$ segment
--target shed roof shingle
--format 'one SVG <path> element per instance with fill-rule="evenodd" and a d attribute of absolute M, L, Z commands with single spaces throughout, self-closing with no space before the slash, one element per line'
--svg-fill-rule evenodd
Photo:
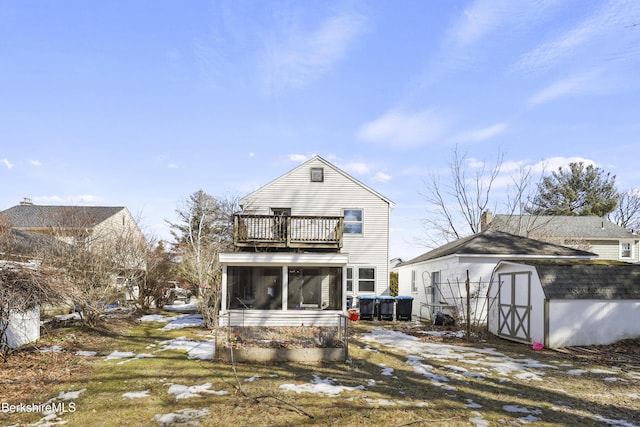
<path fill-rule="evenodd" d="M 606 300 L 616 300 L 627 299 L 640 300 L 640 265 L 613 261 L 579 260 L 533 260 L 531 261 L 514 261 L 523 264 L 533 266 L 537 272 L 544 292 L 547 299 L 559 299 L 574 300 L 583 299 Z"/>

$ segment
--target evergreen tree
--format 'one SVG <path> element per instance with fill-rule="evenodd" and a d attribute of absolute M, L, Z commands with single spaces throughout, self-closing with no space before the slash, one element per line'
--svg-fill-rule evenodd
<path fill-rule="evenodd" d="M 570 215 L 577 216 L 596 215 L 602 217 L 614 211 L 617 205 L 619 196 L 615 186 L 615 176 L 605 172 L 601 169 L 590 165 L 585 166 L 584 162 L 574 162 L 569 164 L 568 168 L 560 167 L 549 176 L 545 176 L 539 185 L 537 193 L 532 201 L 531 206 L 527 209 L 528 213 L 536 215 Z"/>

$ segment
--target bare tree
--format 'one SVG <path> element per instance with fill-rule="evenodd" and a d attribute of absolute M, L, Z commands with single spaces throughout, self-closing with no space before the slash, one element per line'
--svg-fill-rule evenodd
<path fill-rule="evenodd" d="M 619 192 L 618 204 L 615 210 L 609 215 L 609 219 L 613 222 L 621 226 L 631 230 L 638 230 L 640 227 L 640 189 L 631 189 L 620 193 Z"/>
<path fill-rule="evenodd" d="M 76 215 L 72 218 L 66 218 L 65 227 L 52 226 L 49 232 L 58 239 L 69 243 L 55 251 L 46 254 L 42 257 L 54 267 L 60 276 L 68 283 L 74 308 L 80 312 L 84 323 L 94 326 L 110 304 L 123 302 L 132 298 L 132 294 L 143 277 L 146 266 L 146 240 L 136 227 L 115 226 L 100 230 L 92 229 L 89 225 L 90 221 L 82 215 Z M 73 216 L 71 209 L 68 214 Z"/>
<path fill-rule="evenodd" d="M 167 251 L 163 241 L 159 241 L 156 245 L 153 239 L 148 238 L 149 244 L 147 253 L 145 277 L 139 282 L 138 304 L 141 308 L 147 310 L 153 303 L 157 307 L 163 306 L 165 299 L 164 290 L 170 286 L 171 282 L 177 281 L 178 277 L 177 264 L 174 259 L 174 254 Z"/>
<path fill-rule="evenodd" d="M 7 332 L 13 317 L 17 314 L 23 314 L 33 310 L 39 310 L 42 305 L 59 303 L 64 297 L 64 288 L 56 279 L 56 275 L 47 267 L 42 265 L 42 260 L 35 258 L 34 254 L 40 249 L 41 245 L 50 244 L 52 239 L 26 232 L 16 231 L 5 225 L 0 224 L 0 356 L 6 361 L 8 355 L 11 350 Z"/>
<path fill-rule="evenodd" d="M 168 222 L 171 227 L 175 242 L 175 249 L 181 258 L 180 273 L 185 280 L 198 286 L 200 299 L 199 307 L 207 327 L 216 326 L 221 298 L 221 267 L 218 260 L 218 253 L 233 251 L 233 215 L 239 210 L 237 197 L 230 197 L 223 199 L 217 199 L 207 194 L 202 189 L 191 195 L 181 208 L 176 211 L 179 221 L 175 223 Z"/>
<path fill-rule="evenodd" d="M 469 177 L 466 153 L 461 155 L 456 147 L 450 164 L 449 175 L 443 183 L 437 175 L 431 173 L 429 180 L 425 182 L 425 192 L 421 194 L 428 204 L 428 215 L 424 222 L 427 233 L 434 244 L 440 244 L 441 240 L 450 241 L 481 231 L 481 214 L 488 209 L 491 198 L 491 190 L 501 168 L 503 157 L 500 153 L 495 163 L 489 170 L 485 163 L 475 170 L 472 177 Z"/>

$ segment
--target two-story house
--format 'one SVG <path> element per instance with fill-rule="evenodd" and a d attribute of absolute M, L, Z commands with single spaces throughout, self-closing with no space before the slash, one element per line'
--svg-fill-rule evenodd
<path fill-rule="evenodd" d="M 234 224 L 235 242 L 238 252 L 221 254 L 219 258 L 223 268 L 222 287 L 221 322 L 241 317 L 244 324 L 253 322 L 260 325 L 318 325 L 330 323 L 347 309 L 347 301 L 352 301 L 364 295 L 381 295 L 389 292 L 389 230 L 390 212 L 394 206 L 391 201 L 319 156 L 316 156 L 241 199 L 242 213 L 236 215 Z"/>
<path fill-rule="evenodd" d="M 604 218 L 596 216 L 556 216 L 534 215 L 497 215 L 493 218 L 490 212 L 484 212 L 482 220 L 485 229 L 489 228 L 571 247 L 596 253 L 600 259 L 613 260 L 636 263 L 640 261 L 640 237 L 636 232 L 628 230 Z"/>

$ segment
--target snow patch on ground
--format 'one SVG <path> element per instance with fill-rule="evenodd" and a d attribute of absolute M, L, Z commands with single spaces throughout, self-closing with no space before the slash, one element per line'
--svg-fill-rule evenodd
<path fill-rule="evenodd" d="M 84 392 L 88 389 L 84 388 L 76 391 L 62 392 L 60 392 L 58 396 L 53 398 L 48 401 L 52 402 L 56 400 L 60 400 L 65 401 L 77 399 L 79 398 L 80 394 L 84 393 Z"/>
<path fill-rule="evenodd" d="M 366 388 L 362 385 L 351 387 L 334 384 L 335 380 L 330 378 L 325 378 L 323 379 L 318 376 L 314 375 L 310 383 L 298 384 L 284 384 L 280 385 L 280 389 L 287 391 L 291 391 L 299 394 L 302 393 L 319 393 L 326 394 L 330 396 L 336 396 L 345 391 L 363 390 Z"/>
<path fill-rule="evenodd" d="M 95 351 L 76 351 L 75 354 L 79 356 L 83 356 L 88 357 L 96 356 L 97 352 Z"/>
<path fill-rule="evenodd" d="M 143 391 L 131 392 L 127 392 L 123 393 L 122 397 L 132 399 L 149 397 L 150 395 L 150 390 L 145 390 Z"/>
<path fill-rule="evenodd" d="M 175 339 L 160 342 L 159 344 L 162 348 L 157 351 L 170 350 L 179 350 L 186 351 L 189 359 L 212 360 L 214 355 L 215 347 L 215 341 L 201 341 L 189 340 L 184 337 L 180 337 Z"/>
<path fill-rule="evenodd" d="M 196 409 L 186 408 L 167 414 L 158 414 L 154 416 L 154 420 L 158 423 L 160 427 L 168 427 L 175 424 L 184 425 L 199 425 L 196 419 L 205 417 L 209 414 L 209 410 L 205 408 L 201 409 Z"/>
<path fill-rule="evenodd" d="M 152 354 L 142 353 L 140 353 L 131 358 L 129 358 L 120 362 L 117 363 L 120 364 L 126 363 L 132 360 L 135 360 L 145 358 L 151 358 L 156 357 Z"/>
<path fill-rule="evenodd" d="M 170 384 L 168 391 L 169 394 L 174 394 L 176 399 L 185 399 L 195 397 L 200 397 L 205 394 L 225 395 L 229 392 L 222 390 L 223 391 L 209 390 L 212 386 L 212 383 L 204 383 L 206 384 L 190 386 L 175 384 Z"/>
<path fill-rule="evenodd" d="M 125 352 L 116 350 L 110 354 L 105 357 L 105 360 L 112 360 L 117 359 L 130 358 L 135 356 L 135 353 L 134 353 L 130 351 Z"/>
<path fill-rule="evenodd" d="M 162 322 L 160 323 L 168 322 L 172 320 L 176 319 L 176 316 L 167 316 L 159 314 L 151 314 L 147 315 L 143 315 L 138 319 L 142 322 Z"/>
<path fill-rule="evenodd" d="M 165 325 L 161 330 L 165 331 L 185 328 L 192 327 L 204 327 L 204 321 L 201 314 L 187 314 L 185 315 L 177 316 L 176 318 Z"/>
<path fill-rule="evenodd" d="M 42 353 L 49 352 L 53 352 L 58 353 L 62 352 L 62 347 L 57 345 L 54 345 L 50 347 L 44 347 L 39 349 L 38 351 Z"/>

